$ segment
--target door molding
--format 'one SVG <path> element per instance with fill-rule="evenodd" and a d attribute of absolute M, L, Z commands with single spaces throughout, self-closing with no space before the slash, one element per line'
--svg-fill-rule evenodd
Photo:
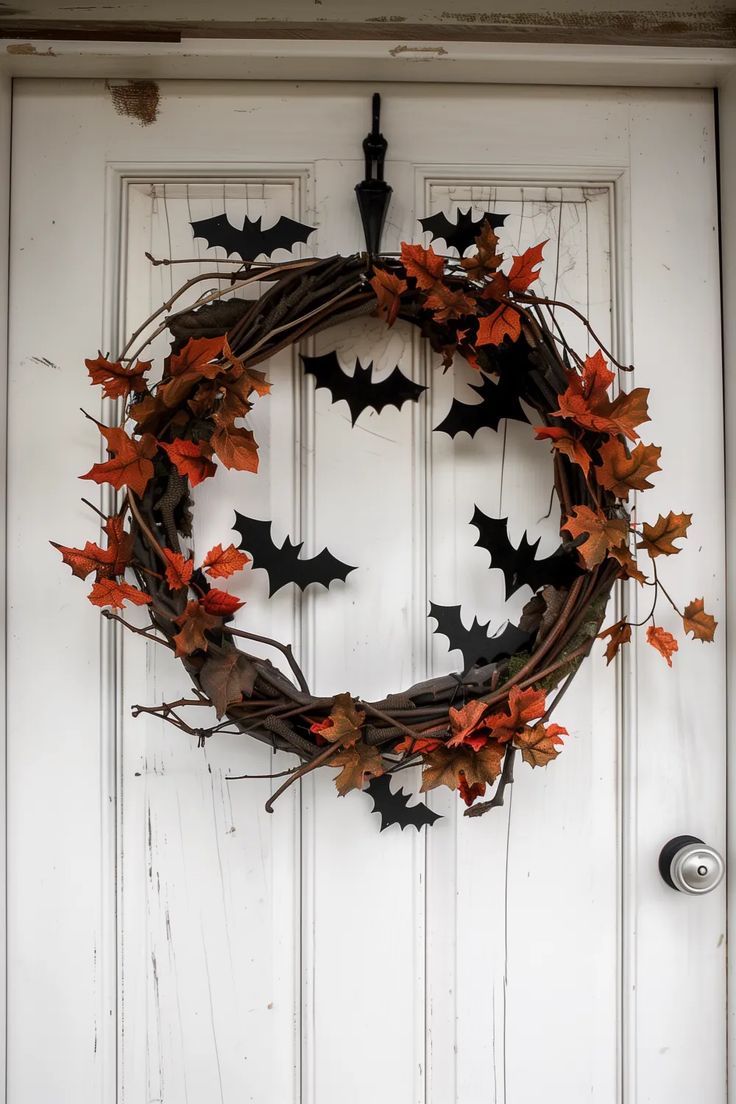
<path fill-rule="evenodd" d="M 4 168 L 0 169 L 0 297 L 8 304 L 9 187 L 12 146 L 11 105 L 13 79 L 25 77 L 131 79 L 325 80 L 484 83 L 491 71 L 497 83 L 536 85 L 567 85 L 713 88 L 717 94 L 721 197 L 722 295 L 724 304 L 736 301 L 736 50 L 642 47 L 547 46 L 509 43 L 314 41 L 275 40 L 263 41 L 188 40 L 178 44 L 148 43 L 88 43 L 53 41 L 28 43 L 28 52 L 0 57 L 0 151 Z M 0 601 L 0 874 L 0 977 L 5 994 L 5 846 L 5 592 L 5 497 L 7 458 L 4 448 L 0 453 L 0 587 L 3 597 Z M 736 424 L 736 313 L 723 311 L 724 411 L 727 425 Z M 726 494 L 726 555 L 736 546 L 736 445 L 726 433 L 725 456 Z M 729 748 L 736 742 L 736 632 L 727 639 L 727 699 Z M 736 965 L 731 965 L 729 982 L 729 1100 L 736 1101 Z M 7 365 L 7 313 L 0 316 L 0 419 L 6 425 Z M 729 937 L 736 940 L 736 877 L 729 879 Z M 728 848 L 736 854 L 736 802 L 729 802 Z M 5 1065 L 6 1003 L 0 1000 L 0 1061 Z M 728 782 L 736 794 L 736 751 L 728 754 Z M 736 585 L 728 588 L 726 607 L 729 619 L 736 617 Z M 4 1078 L 0 1082 L 0 1103 L 6 1100 Z"/>

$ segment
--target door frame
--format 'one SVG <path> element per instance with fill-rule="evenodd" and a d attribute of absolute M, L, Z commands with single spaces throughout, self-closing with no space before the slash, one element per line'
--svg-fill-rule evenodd
<path fill-rule="evenodd" d="M 722 303 L 736 302 L 736 51 L 704 48 L 626 47 L 467 42 L 268 40 L 189 40 L 175 44 L 48 41 L 7 44 L 0 60 L 0 302 L 7 303 L 10 219 L 9 201 L 12 142 L 11 107 L 14 78 L 92 78 L 118 81 L 178 79 L 387 81 L 486 84 L 489 71 L 497 84 L 556 85 L 585 85 L 601 87 L 710 87 L 716 92 L 721 206 Z M 6 454 L 0 449 L 0 704 L 0 992 L 0 1061 L 5 1069 L 6 1045 L 6 899 L 5 654 L 6 646 L 5 601 Z M 727 425 L 736 425 L 736 313 L 723 311 L 724 416 Z M 727 637 L 727 770 L 730 792 L 736 792 L 736 631 Z M 726 556 L 736 547 L 736 444 L 725 434 L 726 524 Z M 728 1036 L 728 1101 L 736 1104 L 736 960 L 732 954 L 729 967 Z M 0 425 L 7 425 L 7 309 L 0 316 Z M 736 942 L 736 878 L 728 882 L 728 935 Z M 736 855 L 736 801 L 728 801 L 728 851 Z M 729 620 L 736 618 L 736 585 L 727 586 L 726 609 Z M 6 1102 L 5 1077 L 0 1078 L 0 1104 Z M 115 1085 L 115 1071 L 105 1084 Z"/>

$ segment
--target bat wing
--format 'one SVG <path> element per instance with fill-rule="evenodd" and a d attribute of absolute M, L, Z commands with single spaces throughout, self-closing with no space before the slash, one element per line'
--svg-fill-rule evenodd
<path fill-rule="evenodd" d="M 431 810 L 422 802 L 409 806 L 409 795 L 404 794 L 403 788 L 393 793 L 390 786 L 389 776 L 385 774 L 372 779 L 365 790 L 374 802 L 373 812 L 378 812 L 381 817 L 380 832 L 394 824 L 399 824 L 402 830 L 410 825 L 420 831 L 422 827 L 429 827 L 441 816 Z"/>
<path fill-rule="evenodd" d="M 487 636 L 490 622 L 482 626 L 475 617 L 470 628 L 466 628 L 461 619 L 461 606 L 446 607 L 430 603 L 430 616 L 437 621 L 436 633 L 447 636 L 451 648 L 462 651 L 464 666 L 466 671 L 482 663 L 491 663 L 497 659 L 515 654 L 524 648 L 532 639 L 531 635 L 510 624 L 500 633 L 492 637 Z"/>
<path fill-rule="evenodd" d="M 224 248 L 228 257 L 234 253 L 239 253 L 243 233 L 230 223 L 227 215 L 223 214 L 205 219 L 196 221 L 190 223 L 195 238 L 202 237 L 206 240 L 209 248 L 220 246 Z"/>
<path fill-rule="evenodd" d="M 348 403 L 353 426 L 364 409 L 373 408 L 379 413 L 389 404 L 400 408 L 406 400 L 416 401 L 426 388 L 412 382 L 396 367 L 387 379 L 374 383 L 372 378 L 373 368 L 372 363 L 365 368 L 356 360 L 355 375 L 348 376 L 341 367 L 335 351 L 319 357 L 301 356 L 305 372 L 314 375 L 317 388 L 329 389 L 333 403 L 344 400 Z"/>
<path fill-rule="evenodd" d="M 227 215 L 223 214 L 191 223 L 195 237 L 205 237 L 209 247 L 220 246 L 226 249 L 227 255 L 238 254 L 243 261 L 254 260 L 261 255 L 270 256 L 277 248 L 292 249 L 295 243 L 304 242 L 315 229 L 283 216 L 271 227 L 265 230 L 261 228 L 262 219 L 251 220 L 246 217 L 242 229 L 235 228 L 229 221 Z"/>
<path fill-rule="evenodd" d="M 491 555 L 491 567 L 500 569 L 504 575 L 507 599 L 524 585 L 529 585 L 535 591 L 543 585 L 566 586 L 581 572 L 573 557 L 568 552 L 561 550 L 544 559 L 536 560 L 534 556 L 540 540 L 531 544 L 524 533 L 517 549 L 508 539 L 507 518 L 497 519 L 489 518 L 476 505 L 471 524 L 479 529 L 479 537 L 475 545 L 485 548 Z"/>
<path fill-rule="evenodd" d="M 461 432 L 467 432 L 472 438 L 478 430 L 485 427 L 497 430 L 502 419 L 510 419 L 528 423 L 528 418 L 520 404 L 518 393 L 512 387 L 505 376 L 501 377 L 498 383 L 494 383 L 488 376 L 484 376 L 479 386 L 471 385 L 471 389 L 480 396 L 482 402 L 469 404 L 453 399 L 448 415 L 433 431 L 446 433 L 453 438 Z"/>
<path fill-rule="evenodd" d="M 432 233 L 432 241 L 445 240 L 447 246 L 457 248 L 460 256 L 475 243 L 475 239 L 479 234 L 483 221 L 487 220 L 494 230 L 503 225 L 507 215 L 501 215 L 485 211 L 478 220 L 473 220 L 470 207 L 465 212 L 458 210 L 454 224 L 449 220 L 444 212 L 440 212 L 434 215 L 419 220 L 424 231 Z"/>
<path fill-rule="evenodd" d="M 288 583 L 294 583 L 303 590 L 312 583 L 319 583 L 327 588 L 336 579 L 344 581 L 348 573 L 356 569 L 340 561 L 325 548 L 314 558 L 304 559 L 298 557 L 304 543 L 292 544 L 288 536 L 281 547 L 275 544 L 271 536 L 271 522 L 253 519 L 236 512 L 236 521 L 233 527 L 241 536 L 240 548 L 250 553 L 254 568 L 265 568 L 269 578 L 269 598 Z"/>

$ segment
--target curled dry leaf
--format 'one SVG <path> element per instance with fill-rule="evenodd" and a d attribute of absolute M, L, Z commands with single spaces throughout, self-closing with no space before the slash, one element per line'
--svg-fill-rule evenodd
<path fill-rule="evenodd" d="M 377 303 L 375 313 L 384 320 L 390 328 L 397 319 L 401 303 L 401 295 L 409 289 L 406 281 L 385 269 L 376 268 L 370 281 L 376 297 Z"/>
<path fill-rule="evenodd" d="M 607 629 L 603 630 L 598 636 L 599 640 L 610 636 L 611 638 L 606 647 L 605 654 L 607 665 L 614 659 L 622 645 L 631 641 L 631 625 L 623 619 L 615 623 Z"/>
<path fill-rule="evenodd" d="M 616 560 L 622 567 L 622 576 L 626 578 L 631 578 L 637 581 L 641 585 L 647 582 L 647 578 L 639 568 L 635 559 L 626 544 L 611 547 L 608 551 L 608 556 Z"/>
<path fill-rule="evenodd" d="M 673 544 L 673 540 L 685 538 L 692 519 L 692 515 L 683 513 L 676 514 L 671 511 L 665 516 L 659 515 L 657 522 L 652 526 L 645 522 L 642 527 L 641 539 L 637 544 L 637 548 L 644 549 L 652 559 L 660 555 L 670 555 L 678 553 L 680 549 Z"/>
<path fill-rule="evenodd" d="M 477 782 L 471 785 L 468 785 L 464 772 L 461 771 L 458 776 L 458 782 L 457 786 L 459 795 L 466 805 L 470 807 L 474 802 L 478 798 L 485 795 L 486 789 L 486 782 Z"/>
<path fill-rule="evenodd" d="M 213 588 L 206 592 L 201 599 L 201 603 L 207 613 L 223 617 L 231 615 L 243 606 L 244 602 L 228 592 Z"/>
<path fill-rule="evenodd" d="M 586 568 L 590 569 L 601 563 L 605 558 L 611 548 L 624 544 L 628 534 L 628 522 L 620 519 L 609 519 L 602 511 L 594 511 L 586 506 L 576 506 L 561 528 L 568 532 L 574 539 L 587 534 L 587 539 L 579 545 L 577 550 Z"/>
<path fill-rule="evenodd" d="M 566 455 L 571 461 L 580 466 L 586 475 L 590 469 L 591 459 L 589 454 L 580 440 L 564 428 L 551 426 L 535 426 L 534 431 L 537 439 L 549 439 L 554 449 Z"/>
<path fill-rule="evenodd" d="M 671 655 L 680 649 L 677 641 L 674 636 L 662 628 L 650 625 L 647 629 L 646 636 L 647 642 L 659 652 L 664 657 L 667 662 L 668 666 L 672 667 Z"/>
<path fill-rule="evenodd" d="M 452 736 L 447 742 L 447 747 L 455 747 L 465 744 L 477 751 L 487 743 L 490 735 L 488 725 L 484 720 L 490 711 L 486 702 L 475 700 L 458 709 L 450 707 L 449 716 Z"/>
<path fill-rule="evenodd" d="M 170 444 L 160 442 L 160 446 L 167 454 L 179 473 L 189 479 L 192 487 L 196 486 L 206 479 L 215 475 L 217 468 L 211 459 L 211 451 L 205 443 L 182 439 L 176 439 Z"/>
<path fill-rule="evenodd" d="M 358 708 L 350 693 L 342 693 L 335 697 L 333 710 L 325 720 L 312 724 L 310 730 L 314 734 L 322 737 L 325 741 L 335 744 L 339 743 L 345 746 L 350 746 L 360 739 L 362 728 L 365 722 L 365 712 Z"/>
<path fill-rule="evenodd" d="M 211 578 L 226 578 L 241 570 L 250 561 L 250 557 L 240 551 L 231 543 L 224 551 L 222 545 L 218 544 L 211 549 L 204 558 L 202 567 Z"/>
<path fill-rule="evenodd" d="M 180 627 L 180 632 L 172 637 L 175 644 L 175 654 L 179 657 L 188 655 L 197 650 L 207 651 L 209 643 L 205 633 L 222 626 L 222 619 L 207 612 L 198 600 L 191 600 L 181 615 L 175 619 L 175 624 Z"/>
<path fill-rule="evenodd" d="M 476 281 L 480 281 L 495 274 L 503 260 L 503 253 L 497 252 L 499 240 L 488 220 L 484 219 L 481 230 L 475 239 L 477 252 L 470 257 L 461 259 L 461 264 L 469 279 Z"/>
<path fill-rule="evenodd" d="M 713 616 L 704 611 L 704 598 L 692 600 L 685 608 L 683 620 L 686 633 L 692 633 L 694 638 L 706 642 L 713 642 L 717 623 Z"/>
<path fill-rule="evenodd" d="M 257 672 L 251 660 L 243 653 L 231 648 L 209 657 L 203 665 L 199 675 L 199 680 L 203 691 L 210 698 L 219 719 L 224 715 L 228 707 L 241 701 L 252 694 Z"/>

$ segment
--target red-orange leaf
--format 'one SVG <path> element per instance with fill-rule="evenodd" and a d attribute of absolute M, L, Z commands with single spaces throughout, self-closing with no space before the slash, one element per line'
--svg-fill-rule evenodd
<path fill-rule="evenodd" d="M 195 442 L 190 440 L 177 438 L 170 444 L 160 442 L 160 446 L 167 454 L 179 473 L 188 478 L 193 488 L 207 478 L 215 475 L 217 468 L 209 457 L 209 449 L 201 442 Z"/>
<path fill-rule="evenodd" d="M 442 282 L 438 280 L 433 286 L 425 301 L 426 308 L 432 310 L 435 321 L 439 322 L 471 316 L 477 313 L 477 304 L 460 290 L 451 288 Z"/>
<path fill-rule="evenodd" d="M 610 636 L 611 638 L 606 647 L 605 656 L 608 665 L 615 657 L 623 644 L 631 642 L 631 625 L 622 619 L 598 634 L 600 640 Z"/>
<path fill-rule="evenodd" d="M 112 550 L 102 549 L 95 543 L 87 541 L 83 549 L 65 546 L 51 540 L 50 544 L 61 553 L 63 560 L 71 569 L 74 576 L 84 579 L 94 571 L 106 576 L 112 575 L 112 567 L 115 556 Z"/>
<path fill-rule="evenodd" d="M 536 426 L 534 429 L 537 439 L 549 439 L 554 449 L 568 456 L 571 461 L 579 465 L 587 475 L 591 462 L 590 456 L 580 440 L 572 435 L 569 430 L 559 427 Z"/>
<path fill-rule="evenodd" d="M 218 544 L 208 552 L 203 561 L 203 567 L 207 574 L 214 578 L 226 578 L 241 570 L 251 560 L 246 554 L 236 549 L 233 544 L 223 550 L 222 545 Z"/>
<path fill-rule="evenodd" d="M 545 691 L 532 688 L 521 690 L 515 686 L 510 690 L 505 712 L 495 714 L 488 718 L 488 725 L 491 729 L 493 737 L 500 743 L 504 743 L 512 739 L 532 721 L 541 718 L 545 711 Z"/>
<path fill-rule="evenodd" d="M 674 636 L 660 627 L 648 626 L 646 636 L 647 642 L 657 650 L 665 659 L 669 667 L 672 667 L 671 655 L 679 649 L 678 643 Z"/>
<path fill-rule="evenodd" d="M 244 602 L 240 600 L 235 596 L 227 592 L 214 588 L 205 593 L 201 600 L 201 604 L 208 613 L 218 616 L 227 616 L 232 614 L 244 605 Z"/>
<path fill-rule="evenodd" d="M 625 520 L 607 518 L 601 511 L 592 511 L 588 506 L 576 506 L 561 528 L 566 531 L 575 539 L 587 533 L 587 539 L 576 548 L 588 570 L 604 561 L 609 549 L 624 543 L 628 532 L 628 524 Z"/>
<path fill-rule="evenodd" d="M 251 430 L 224 425 L 216 430 L 211 439 L 212 448 L 225 467 L 242 471 L 258 472 L 258 446 Z"/>
<path fill-rule="evenodd" d="M 538 266 L 542 263 L 543 258 L 542 253 L 544 247 L 549 239 L 527 249 L 523 254 L 512 258 L 512 265 L 507 277 L 510 289 L 515 292 L 524 292 L 540 275 Z"/>
<path fill-rule="evenodd" d="M 716 628 L 718 624 L 712 616 L 704 611 L 704 600 L 700 598 L 692 601 L 685 607 L 683 621 L 686 633 L 692 633 L 695 638 L 705 642 L 713 642 Z"/>
<path fill-rule="evenodd" d="M 479 319 L 476 341 L 476 346 L 481 346 L 487 344 L 499 345 L 503 340 L 505 336 L 509 336 L 512 341 L 517 341 L 521 331 L 521 323 L 520 316 L 517 310 L 505 304 L 501 304 L 489 315 L 484 316 Z"/>
<path fill-rule="evenodd" d="M 607 415 L 614 428 L 614 432 L 622 434 L 632 441 L 636 441 L 639 436 L 635 429 L 642 423 L 650 420 L 648 413 L 648 388 L 636 388 L 630 392 L 622 393 L 608 406 Z"/>
<path fill-rule="evenodd" d="M 125 367 L 120 361 L 112 362 L 100 353 L 96 359 L 86 359 L 85 363 L 93 385 L 102 385 L 105 397 L 112 398 L 126 397 L 130 392 L 141 393 L 146 392 L 147 386 L 144 376 L 151 366 L 151 362 L 138 361 L 134 366 Z"/>
<path fill-rule="evenodd" d="M 629 454 L 620 440 L 613 438 L 602 445 L 599 450 L 601 464 L 596 467 L 595 475 L 598 483 L 611 491 L 619 498 L 627 499 L 630 490 L 641 491 L 653 487 L 647 478 L 660 469 L 658 462 L 661 455 L 661 447 L 639 443 Z"/>
<path fill-rule="evenodd" d="M 215 359 L 222 357 L 225 344 L 224 335 L 211 338 L 190 338 L 178 353 L 171 354 L 168 363 L 168 371 L 172 377 L 180 376 L 186 373 L 211 379 L 222 372 L 225 366 L 221 363 L 214 363 Z"/>
<path fill-rule="evenodd" d="M 111 578 L 104 578 L 95 582 L 88 596 L 90 603 L 101 607 L 110 606 L 121 610 L 127 600 L 136 605 L 144 605 L 149 603 L 153 600 L 140 589 L 121 580 L 117 581 Z"/>
<path fill-rule="evenodd" d="M 108 451 L 113 455 L 109 461 L 93 465 L 89 472 L 79 478 L 92 480 L 100 484 L 109 482 L 117 491 L 127 485 L 138 497 L 142 495 L 153 474 L 154 469 L 151 460 L 156 451 L 156 441 L 151 435 L 145 434 L 138 440 L 130 438 L 122 428 L 114 427 L 110 428 L 98 424 L 100 431 L 108 442 Z"/>
<path fill-rule="evenodd" d="M 416 280 L 418 288 L 425 290 L 432 288 L 437 281 L 441 281 L 444 273 L 444 258 L 434 253 L 431 246 L 427 249 L 418 244 L 401 243 L 401 260 L 408 276 L 412 277 Z"/>
<path fill-rule="evenodd" d="M 458 709 L 454 708 L 449 708 L 449 714 L 452 736 L 447 742 L 447 747 L 454 747 L 467 744 L 477 751 L 487 743 L 489 738 L 488 723 L 484 723 L 483 718 L 487 716 L 489 708 L 486 702 L 475 700 Z"/>
<path fill-rule="evenodd" d="M 401 295 L 408 290 L 407 282 L 388 270 L 377 268 L 369 282 L 373 288 L 377 301 L 376 314 L 384 319 L 389 327 L 393 325 L 398 315 L 401 303 Z"/>
<path fill-rule="evenodd" d="M 457 783 L 458 794 L 468 807 L 472 806 L 475 800 L 485 794 L 486 790 L 486 782 L 476 782 L 469 786 L 463 770 L 458 772 Z"/>
<path fill-rule="evenodd" d="M 637 543 L 637 548 L 645 549 L 651 558 L 655 558 L 660 555 L 670 555 L 678 553 L 681 549 L 674 546 L 673 540 L 685 538 L 692 519 L 692 514 L 676 514 L 670 511 L 665 518 L 660 514 L 657 521 L 653 526 L 645 522 L 642 527 L 641 541 Z"/>
<path fill-rule="evenodd" d="M 192 559 L 185 559 L 182 555 L 164 547 L 163 552 L 167 562 L 165 575 L 168 586 L 173 590 L 182 589 L 188 585 L 191 579 L 194 565 Z"/>

